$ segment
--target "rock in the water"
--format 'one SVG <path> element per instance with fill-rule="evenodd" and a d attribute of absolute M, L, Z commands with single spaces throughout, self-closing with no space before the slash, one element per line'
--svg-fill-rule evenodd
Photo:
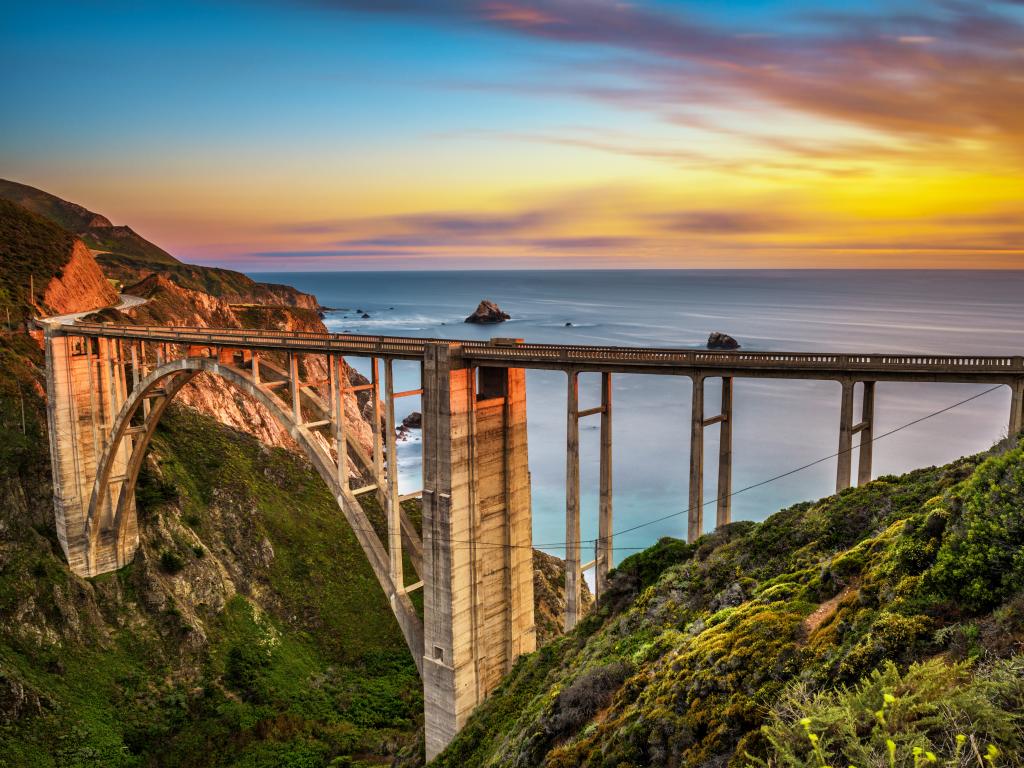
<path fill-rule="evenodd" d="M 707 343 L 707 348 L 712 349 L 731 350 L 740 348 L 740 344 L 734 338 L 727 334 L 721 333 L 716 331 L 710 334 Z"/>
<path fill-rule="evenodd" d="M 464 319 L 466 323 L 487 324 L 499 323 L 504 321 L 510 319 L 509 315 L 501 310 L 495 303 L 487 300 L 482 300 L 473 314 Z"/>
<path fill-rule="evenodd" d="M 564 327 L 573 327 L 573 323 L 571 322 L 566 322 L 564 325 Z"/>
<path fill-rule="evenodd" d="M 402 426 L 408 429 L 422 429 L 422 413 L 414 411 L 405 417 L 402 422 Z"/>
<path fill-rule="evenodd" d="M 367 313 L 364 312 L 361 316 L 361 319 L 370 319 L 371 316 Z"/>

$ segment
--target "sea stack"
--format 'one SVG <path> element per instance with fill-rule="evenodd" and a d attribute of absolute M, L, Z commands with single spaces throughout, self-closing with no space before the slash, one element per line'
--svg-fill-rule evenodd
<path fill-rule="evenodd" d="M 740 344 L 730 335 L 715 331 L 710 334 L 706 345 L 708 349 L 728 350 L 732 350 L 740 348 Z"/>
<path fill-rule="evenodd" d="M 475 311 L 465 319 L 464 323 L 483 324 L 493 324 L 503 322 L 511 317 L 499 308 L 496 304 L 488 300 L 482 300 Z"/>

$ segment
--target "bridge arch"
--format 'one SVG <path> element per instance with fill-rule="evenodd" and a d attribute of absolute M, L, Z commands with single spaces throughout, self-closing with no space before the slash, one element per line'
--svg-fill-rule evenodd
<path fill-rule="evenodd" d="M 128 540 L 129 522 L 136 516 L 134 493 L 143 459 L 160 419 L 177 393 L 201 372 L 211 374 L 261 403 L 298 444 L 329 488 L 359 543 L 388 599 L 418 668 L 422 673 L 423 624 L 403 587 L 392 582 L 388 566 L 389 557 L 355 496 L 339 482 L 337 466 L 329 454 L 314 438 L 311 430 L 296 421 L 291 411 L 274 395 L 244 370 L 210 357 L 190 356 L 168 362 L 154 369 L 132 388 L 116 416 L 96 464 L 96 475 L 85 521 L 87 563 L 95 562 L 102 535 L 112 536 L 118 567 L 125 565 L 134 553 L 136 543 Z M 111 488 L 115 465 L 130 431 L 135 439 L 130 440 L 130 451 L 116 500 L 112 499 Z M 143 423 L 135 427 L 131 424 L 141 410 L 143 414 Z M 148 413 L 143 404 L 151 402 Z"/>

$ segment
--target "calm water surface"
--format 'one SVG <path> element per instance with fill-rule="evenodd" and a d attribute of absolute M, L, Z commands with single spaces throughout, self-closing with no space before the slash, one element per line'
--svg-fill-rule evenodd
<path fill-rule="evenodd" d="M 258 279 L 287 283 L 317 296 L 322 305 L 337 308 L 324 319 L 330 331 L 467 339 L 513 336 L 534 342 L 651 346 L 701 346 L 715 329 L 735 336 L 747 350 L 952 354 L 1024 354 L 1024 272 L 765 271 L 490 271 L 486 272 L 286 273 L 255 275 Z M 679 515 L 616 538 L 616 561 L 666 535 L 684 536 L 688 473 L 690 385 L 688 378 L 619 375 L 614 378 L 614 480 L 615 528 L 621 529 L 675 512 Z M 836 451 L 840 387 L 837 383 L 739 379 L 734 382 L 734 489 L 740 489 Z M 1007 432 L 1009 390 L 1004 388 L 875 443 L 874 475 L 897 473 L 983 450 Z M 535 543 L 559 555 L 564 534 L 565 374 L 532 370 L 527 377 Z M 978 385 L 880 383 L 876 390 L 876 435 L 987 389 Z M 788 504 L 829 494 L 834 488 L 835 459 L 733 498 L 734 519 L 760 520 Z M 581 423 L 582 538 L 596 537 L 598 418 Z M 399 446 L 402 492 L 421 488 L 420 445 L 417 438 Z M 484 297 L 498 303 L 513 319 L 500 326 L 471 326 L 462 322 Z M 705 499 L 715 498 L 717 428 L 706 429 Z M 599 403 L 599 375 L 581 376 L 581 409 Z M 418 387 L 418 364 L 396 363 L 397 387 Z M 718 382 L 706 384 L 707 415 L 717 413 Z M 416 397 L 396 403 L 398 419 L 420 407 Z M 367 373 L 366 360 L 351 359 L 352 364 Z M 707 506 L 704 519 L 714 520 L 714 506 Z"/>

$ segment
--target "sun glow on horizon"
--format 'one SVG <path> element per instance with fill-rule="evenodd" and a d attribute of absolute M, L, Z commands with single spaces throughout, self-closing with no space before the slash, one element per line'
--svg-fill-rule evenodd
<path fill-rule="evenodd" d="M 854 16 L 836 2 L 789 4 L 737 3 L 728 16 L 696 3 L 543 0 L 422 4 L 401 0 L 378 7 L 355 0 L 321 0 L 301 9 L 283 3 L 81 8 L 55 2 L 18 10 L 1 36 L 9 66 L 24 75 L 2 84 L 7 102 L 23 105 L 0 116 L 2 175 L 72 199 L 134 228 L 183 259 L 256 271 L 473 267 L 889 267 L 1024 268 L 1024 9 L 997 2 L 955 6 L 924 0 L 868 5 Z"/>

